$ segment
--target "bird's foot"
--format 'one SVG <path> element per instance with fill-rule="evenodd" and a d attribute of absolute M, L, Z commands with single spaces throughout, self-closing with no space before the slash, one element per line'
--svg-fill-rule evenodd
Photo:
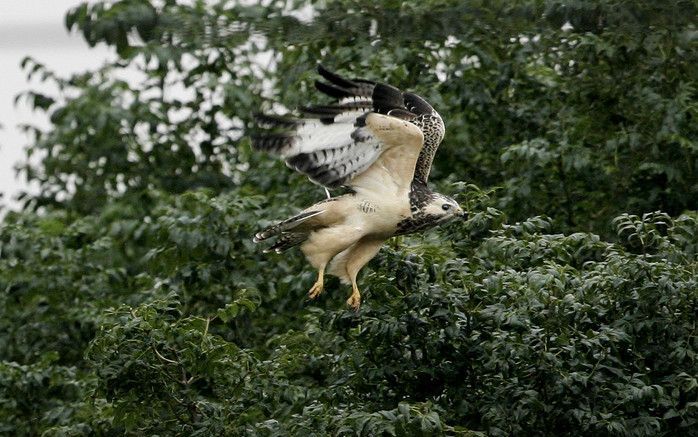
<path fill-rule="evenodd" d="M 317 281 L 308 292 L 308 296 L 310 299 L 314 299 L 318 297 L 323 291 L 324 289 L 324 285 L 322 281 Z"/>
<path fill-rule="evenodd" d="M 361 297 L 359 293 L 357 292 L 353 292 L 351 296 L 348 298 L 347 303 L 350 307 L 356 311 L 358 311 L 360 307 L 361 301 Z"/>

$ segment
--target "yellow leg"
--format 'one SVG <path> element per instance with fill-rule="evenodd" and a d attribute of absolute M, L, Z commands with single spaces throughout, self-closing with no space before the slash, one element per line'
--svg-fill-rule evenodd
<path fill-rule="evenodd" d="M 358 311 L 360 307 L 361 301 L 361 296 L 357 285 L 354 278 L 354 281 L 352 281 L 352 292 L 351 296 L 347 299 L 347 304 L 351 307 L 356 311 Z"/>
<path fill-rule="evenodd" d="M 377 254 L 384 240 L 379 240 L 366 239 L 357 243 L 347 257 L 346 272 L 352 284 L 352 293 L 346 303 L 355 310 L 358 311 L 361 303 L 361 295 L 356 282 L 357 275 L 360 269 L 372 258 Z"/>
<path fill-rule="evenodd" d="M 324 274 L 325 266 L 323 265 L 318 272 L 318 279 L 308 292 L 308 296 L 310 299 L 314 299 L 318 297 L 322 293 L 324 289 Z"/>

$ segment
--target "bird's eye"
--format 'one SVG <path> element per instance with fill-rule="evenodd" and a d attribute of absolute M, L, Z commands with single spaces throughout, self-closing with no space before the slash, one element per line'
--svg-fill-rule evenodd
<path fill-rule="evenodd" d="M 444 204 L 443 203 L 442 208 L 444 211 L 449 211 L 447 210 L 451 209 L 452 205 L 448 204 Z"/>

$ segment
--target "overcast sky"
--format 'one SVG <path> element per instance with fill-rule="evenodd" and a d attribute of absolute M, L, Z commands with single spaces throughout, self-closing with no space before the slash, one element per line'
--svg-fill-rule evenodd
<path fill-rule="evenodd" d="M 69 35 L 64 26 L 64 15 L 67 10 L 81 3 L 81 0 L 0 0 L 0 126 L 0 193 L 4 194 L 0 204 L 17 206 L 11 199 L 22 188 L 26 188 L 26 183 L 16 179 L 13 167 L 15 163 L 23 158 L 23 149 L 28 139 L 16 128 L 17 124 L 29 122 L 46 126 L 46 120 L 39 114 L 33 113 L 24 105 L 15 106 L 13 102 L 16 94 L 30 88 L 47 89 L 39 87 L 38 83 L 29 84 L 19 65 L 24 56 L 31 56 L 61 76 L 92 69 L 102 64 L 108 57 L 114 55 L 105 47 L 89 48 L 78 34 Z"/>

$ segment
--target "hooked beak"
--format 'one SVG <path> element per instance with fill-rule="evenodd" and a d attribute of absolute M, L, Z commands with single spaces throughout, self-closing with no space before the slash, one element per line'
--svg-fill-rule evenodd
<path fill-rule="evenodd" d="M 466 220 L 468 219 L 469 215 L 468 213 L 459 207 L 459 211 L 458 214 L 461 219 Z"/>

